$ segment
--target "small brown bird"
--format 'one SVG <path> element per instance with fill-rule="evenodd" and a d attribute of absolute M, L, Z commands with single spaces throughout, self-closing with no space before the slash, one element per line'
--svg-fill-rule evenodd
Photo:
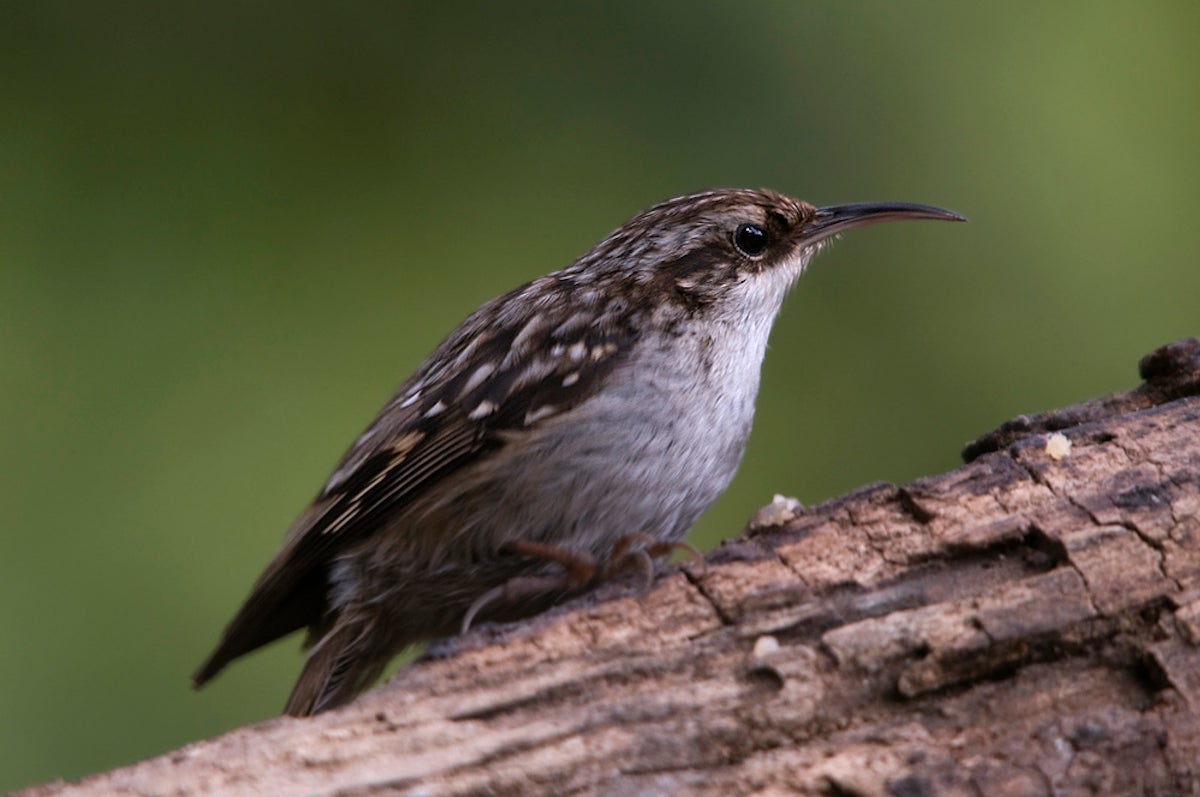
<path fill-rule="evenodd" d="M 411 643 L 452 634 L 478 618 L 497 620 L 524 617 L 631 564 L 644 566 L 674 549 L 689 528 L 730 483 L 749 436 L 768 334 L 788 291 L 830 237 L 857 226 L 900 219 L 965 220 L 948 210 L 900 202 L 817 207 L 768 190 L 714 190 L 669 200 L 640 213 L 563 270 L 539 278 L 482 306 L 446 338 L 404 384 L 344 456 L 311 506 L 301 515 L 193 682 L 202 686 L 232 660 L 301 628 L 308 628 L 306 664 L 285 708 L 289 715 L 309 715 L 347 702 L 375 679 L 390 659 Z"/>

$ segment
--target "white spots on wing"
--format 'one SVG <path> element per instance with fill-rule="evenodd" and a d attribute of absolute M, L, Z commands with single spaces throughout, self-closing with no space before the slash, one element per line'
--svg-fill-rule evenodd
<path fill-rule="evenodd" d="M 501 366 L 503 368 L 509 367 L 520 359 L 536 345 L 537 339 L 546 329 L 546 320 L 543 315 L 537 314 L 532 317 L 521 329 L 514 338 L 510 346 L 509 352 Z"/>
<path fill-rule="evenodd" d="M 446 405 L 444 401 L 439 400 L 424 413 L 423 418 L 432 418 L 445 411 Z"/>
<path fill-rule="evenodd" d="M 579 371 L 574 371 L 567 374 L 563 379 L 561 383 L 563 387 L 569 387 L 575 384 L 579 381 L 580 375 Z"/>
<path fill-rule="evenodd" d="M 423 439 L 426 437 L 425 433 L 417 430 L 413 430 L 397 437 L 388 443 L 386 450 L 394 455 L 393 457 L 392 464 L 407 456 L 410 451 Z"/>
<path fill-rule="evenodd" d="M 454 358 L 454 369 L 462 368 L 474 357 L 476 352 L 481 346 L 492 338 L 491 333 L 480 333 L 470 338 L 459 354 Z M 446 369 L 437 369 L 443 371 Z"/>
<path fill-rule="evenodd" d="M 567 350 L 566 353 L 570 360 L 577 363 L 582 361 L 587 349 L 586 344 L 582 341 L 578 341 L 570 346 Z"/>
<path fill-rule="evenodd" d="M 353 457 L 333 472 L 322 489 L 321 496 L 324 497 L 328 496 L 341 487 L 357 465 L 365 458 L 356 451 Z"/>
<path fill-rule="evenodd" d="M 615 353 L 618 347 L 614 342 L 606 342 L 592 347 L 591 352 L 591 361 L 597 362 Z"/>
<path fill-rule="evenodd" d="M 551 331 L 550 336 L 555 339 L 562 339 L 571 337 L 579 333 L 591 324 L 595 319 L 595 314 L 591 312 L 577 312 L 570 316 Z"/>
<path fill-rule="evenodd" d="M 537 314 L 528 320 L 514 338 L 512 344 L 512 349 L 523 349 L 528 346 L 531 341 L 545 326 L 545 320 L 544 316 Z"/>
<path fill-rule="evenodd" d="M 471 420 L 479 420 L 495 412 L 498 406 L 494 401 L 486 400 L 480 403 L 467 417 Z"/>
<path fill-rule="evenodd" d="M 547 404 L 532 409 L 527 413 L 524 419 L 524 425 L 529 426 L 543 419 L 556 414 L 559 410 L 554 404 Z"/>
<path fill-rule="evenodd" d="M 560 364 L 554 360 L 542 358 L 538 358 L 525 363 L 512 385 L 509 393 L 514 393 L 529 385 L 543 382 L 554 374 Z"/>
<path fill-rule="evenodd" d="M 464 396 L 472 391 L 480 385 L 489 376 L 495 371 L 496 367 L 494 363 L 486 362 L 478 367 L 471 375 L 463 387 L 460 396 Z"/>
<path fill-rule="evenodd" d="M 421 398 L 422 392 L 421 390 L 415 390 L 403 398 L 398 407 L 402 409 L 412 406 Z"/>

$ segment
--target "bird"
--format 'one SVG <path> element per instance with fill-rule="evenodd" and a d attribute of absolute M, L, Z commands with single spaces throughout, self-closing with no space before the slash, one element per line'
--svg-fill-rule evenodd
<path fill-rule="evenodd" d="M 542 276 L 482 305 L 446 337 L 404 383 L 342 457 L 310 506 L 300 515 L 192 682 L 201 687 L 235 659 L 301 629 L 307 629 L 305 664 L 285 707 L 286 715 L 306 716 L 346 704 L 378 678 L 389 660 L 411 644 L 453 635 L 477 620 L 502 621 L 524 618 L 631 567 L 646 568 L 680 547 L 687 531 L 729 484 L 741 461 L 749 435 L 769 333 L 787 294 L 818 252 L 842 231 L 897 220 L 966 221 L 955 212 L 926 205 L 883 201 L 818 207 L 769 189 L 718 189 L 678 196 L 638 213 L 565 268 Z"/>

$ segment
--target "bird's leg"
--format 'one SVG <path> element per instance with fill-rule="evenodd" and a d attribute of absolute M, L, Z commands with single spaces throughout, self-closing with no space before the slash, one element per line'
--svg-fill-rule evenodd
<path fill-rule="evenodd" d="M 515 577 L 489 590 L 475 600 L 464 615 L 461 628 L 462 633 L 468 631 L 474 619 L 480 611 L 495 601 L 512 602 L 556 592 L 576 592 L 581 590 L 595 579 L 600 570 L 594 557 L 566 547 L 524 540 L 518 540 L 506 544 L 501 548 L 501 552 L 514 553 L 557 564 L 563 568 L 563 573 L 556 575 Z"/>
<path fill-rule="evenodd" d="M 600 564 L 591 555 L 563 546 L 524 540 L 518 540 L 505 544 L 500 550 L 560 565 L 564 572 L 555 575 L 514 577 L 484 593 L 472 603 L 464 615 L 461 627 L 461 633 L 467 632 L 480 611 L 495 602 L 514 602 L 555 592 L 575 593 L 597 580 L 615 576 L 631 568 L 640 568 L 645 575 L 644 590 L 649 590 L 655 575 L 654 560 L 669 556 L 682 549 L 703 566 L 703 556 L 694 546 L 682 541 L 657 542 L 647 534 L 634 533 L 620 537 L 614 545 L 606 562 Z"/>
<path fill-rule="evenodd" d="M 577 590 L 585 586 L 595 578 L 599 569 L 595 558 L 590 555 L 564 546 L 523 540 L 518 540 L 502 546 L 502 551 L 514 553 L 557 564 L 563 567 L 566 587 Z"/>

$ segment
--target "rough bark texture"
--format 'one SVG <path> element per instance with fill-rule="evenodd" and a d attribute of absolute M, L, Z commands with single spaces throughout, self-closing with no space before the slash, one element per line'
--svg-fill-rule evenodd
<path fill-rule="evenodd" d="M 1146 384 L 1137 390 L 1008 424 L 967 447 L 965 468 L 902 486 L 872 485 L 720 546 L 706 562 L 663 575 L 645 597 L 617 583 L 533 620 L 450 640 L 347 709 L 304 720 L 279 718 L 75 784 L 50 784 L 26 795 L 398 794 L 778 794 L 859 795 L 1200 794 L 1200 341 L 1189 339 L 1157 351 L 1142 362 Z"/>

